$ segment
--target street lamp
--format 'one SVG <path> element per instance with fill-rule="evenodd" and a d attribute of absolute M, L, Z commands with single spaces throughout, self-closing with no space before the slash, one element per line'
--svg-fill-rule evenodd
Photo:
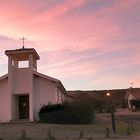
<path fill-rule="evenodd" d="M 109 100 L 108 98 L 108 100 L 110 103 L 111 105 L 111 115 L 112 125 L 112 129 L 114 133 L 115 134 L 116 134 L 116 130 L 115 119 L 115 114 L 114 116 L 115 110 L 113 101 L 110 102 L 110 98 Z M 106 96 L 109 98 L 112 96 L 111 95 L 110 93 L 106 93 Z"/>

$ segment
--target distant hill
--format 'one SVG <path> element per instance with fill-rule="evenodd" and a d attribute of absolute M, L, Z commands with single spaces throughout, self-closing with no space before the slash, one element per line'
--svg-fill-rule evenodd
<path fill-rule="evenodd" d="M 108 98 L 106 94 L 109 93 L 110 93 L 111 96 L 109 97 L 112 102 L 117 106 L 115 107 L 122 107 L 124 106 L 125 108 L 126 104 L 125 95 L 128 89 L 113 89 L 111 90 L 86 90 L 88 91 L 77 90 L 67 91 L 68 95 L 71 99 L 78 100 L 88 100 L 92 101 L 90 100 L 94 101 L 98 99 L 102 99 L 105 105 L 106 103 L 107 105 L 107 102 Z M 133 88 L 136 89 L 140 89 L 140 88 Z"/>

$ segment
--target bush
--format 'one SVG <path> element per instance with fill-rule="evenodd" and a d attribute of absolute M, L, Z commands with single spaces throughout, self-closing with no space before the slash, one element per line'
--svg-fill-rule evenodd
<path fill-rule="evenodd" d="M 63 110 L 65 106 L 66 105 L 60 104 L 52 104 L 54 105 L 48 104 L 50 105 L 45 105 L 40 109 L 40 113 L 45 113 L 50 112 Z"/>
<path fill-rule="evenodd" d="M 92 106 L 91 107 L 88 103 L 82 102 L 75 102 L 73 103 L 58 104 L 52 105 L 46 105 L 41 108 L 39 112 L 39 117 L 41 122 L 49 123 L 64 124 L 88 124 L 92 122 L 95 116 Z"/>

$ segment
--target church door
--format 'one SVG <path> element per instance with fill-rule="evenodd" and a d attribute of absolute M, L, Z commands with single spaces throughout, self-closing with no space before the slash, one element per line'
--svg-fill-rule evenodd
<path fill-rule="evenodd" d="M 19 97 L 19 119 L 29 119 L 29 95 L 22 95 L 20 96 Z"/>

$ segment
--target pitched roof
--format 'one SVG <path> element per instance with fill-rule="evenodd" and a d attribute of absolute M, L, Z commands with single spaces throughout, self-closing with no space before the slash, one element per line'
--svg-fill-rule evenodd
<path fill-rule="evenodd" d="M 62 90 L 64 90 L 62 91 L 66 94 L 67 93 L 66 90 L 62 84 L 60 80 L 54 78 L 40 73 L 35 71 L 34 70 L 34 75 L 39 76 L 37 77 L 41 77 L 53 82 L 54 83 L 56 83 L 58 87 Z"/>

